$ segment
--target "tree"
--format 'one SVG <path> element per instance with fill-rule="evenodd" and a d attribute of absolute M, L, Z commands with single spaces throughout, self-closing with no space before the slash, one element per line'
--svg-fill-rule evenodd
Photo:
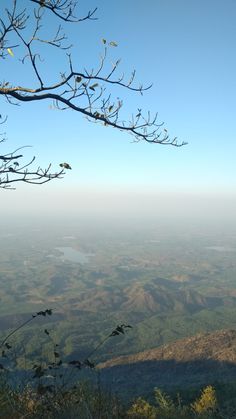
<path fill-rule="evenodd" d="M 118 47 L 116 42 L 102 39 L 103 54 L 100 61 L 93 70 L 75 68 L 70 50 L 71 46 L 61 25 L 75 25 L 82 22 L 96 19 L 96 8 L 87 12 L 86 16 L 78 17 L 78 0 L 23 0 L 12 0 L 11 6 L 4 9 L 3 5 L 0 5 L 0 60 L 14 59 L 16 54 L 21 63 L 26 66 L 31 75 L 29 84 L 25 87 L 1 73 L 0 90 L 0 95 L 13 105 L 22 102 L 29 103 L 48 99 L 53 101 L 53 106 L 61 110 L 70 109 L 83 115 L 90 121 L 99 122 L 103 124 L 131 134 L 135 141 L 144 141 L 152 143 L 179 147 L 187 143 L 179 143 L 176 138 L 170 138 L 167 130 L 163 129 L 163 124 L 158 122 L 156 113 L 152 118 L 150 112 L 145 113 L 139 108 L 127 119 L 123 114 L 123 101 L 119 99 L 114 100 L 111 93 L 114 88 L 125 89 L 142 94 L 152 86 L 135 85 L 135 71 L 132 72 L 130 78 L 126 80 L 124 76 L 116 76 L 120 60 L 116 61 L 111 68 L 107 69 L 106 61 L 109 48 Z M 0 157 L 0 187 L 6 188 L 16 181 L 22 181 L 30 183 L 43 183 L 55 178 L 60 178 L 64 173 L 63 169 L 58 173 L 50 174 L 51 164 L 45 171 L 39 167 L 35 170 L 29 169 L 34 160 L 20 166 L 19 160 L 22 156 L 11 152 Z M 47 66 L 41 64 L 45 47 L 64 52 L 64 57 L 67 61 L 67 67 L 60 70 L 52 82 L 48 82 L 47 71 Z M 48 37 L 48 29 L 47 20 L 54 18 L 52 31 L 52 35 Z"/>

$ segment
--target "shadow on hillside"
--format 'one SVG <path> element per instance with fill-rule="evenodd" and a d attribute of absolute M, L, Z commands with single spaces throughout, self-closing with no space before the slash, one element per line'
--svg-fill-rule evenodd
<path fill-rule="evenodd" d="M 101 382 L 105 388 L 112 388 L 114 392 L 127 397 L 134 397 L 152 393 L 155 387 L 165 389 L 167 392 L 175 389 L 183 389 L 195 387 L 201 387 L 208 384 L 231 382 L 236 381 L 236 364 L 231 362 L 205 359 L 183 362 L 172 360 L 144 361 L 131 364 L 122 365 L 101 369 Z"/>
<path fill-rule="evenodd" d="M 0 332 L 4 332 L 5 330 L 14 329 L 16 328 L 26 321 L 32 317 L 32 313 L 30 312 L 28 313 L 19 313 L 0 316 Z M 46 323 L 50 323 L 57 322 L 61 320 L 64 320 L 65 316 L 64 314 L 60 313 L 56 313 L 51 317 L 47 317 L 47 321 Z M 45 324 L 45 319 L 44 317 L 36 317 L 34 321 L 33 325 L 37 326 L 35 325 Z"/>

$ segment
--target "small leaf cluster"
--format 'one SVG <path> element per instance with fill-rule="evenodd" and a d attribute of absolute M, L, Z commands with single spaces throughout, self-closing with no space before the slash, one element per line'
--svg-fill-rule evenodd
<path fill-rule="evenodd" d="M 52 314 L 52 309 L 47 309 L 44 311 L 40 311 L 33 315 L 31 316 L 34 318 L 38 316 L 42 316 L 46 317 L 47 315 L 51 316 Z"/>
<path fill-rule="evenodd" d="M 119 325 L 113 330 L 109 336 L 111 337 L 123 334 L 124 335 L 127 328 L 132 328 L 132 326 L 130 325 L 122 324 L 120 325 Z"/>

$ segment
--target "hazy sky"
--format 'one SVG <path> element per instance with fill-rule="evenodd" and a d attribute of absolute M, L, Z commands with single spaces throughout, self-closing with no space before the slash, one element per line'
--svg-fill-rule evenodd
<path fill-rule="evenodd" d="M 1 96 L 1 113 L 8 113 L 8 121 L 4 128 L 7 133 L 8 142 L 3 147 L 10 150 L 18 146 L 31 144 L 32 148 L 25 151 L 26 156 L 36 155 L 38 163 L 43 166 L 53 162 L 57 171 L 59 163 L 65 161 L 71 163 L 72 169 L 64 179 L 41 187 L 19 185 L 16 192 L 1 191 L 2 208 L 4 212 L 11 210 L 53 212 L 56 208 L 75 212 L 81 208 L 100 212 L 114 208 L 124 212 L 129 204 L 129 211 L 142 210 L 142 204 L 146 211 L 175 211 L 197 213 L 200 205 L 202 214 L 226 210 L 233 216 L 236 199 L 235 139 L 236 57 L 235 49 L 236 29 L 236 4 L 235 0 L 122 0 L 117 1 L 99 0 L 81 1 L 81 13 L 96 6 L 98 20 L 75 25 L 69 32 L 74 46 L 72 52 L 75 65 L 80 70 L 97 65 L 102 48 L 101 38 L 117 41 L 118 45 L 109 52 L 108 62 L 114 62 L 116 58 L 122 58 L 118 74 L 124 73 L 128 75 L 135 68 L 137 72 L 137 82 L 153 83 L 152 89 L 142 96 L 122 90 L 113 94 L 125 100 L 127 116 L 139 108 L 159 113 L 159 120 L 164 122 L 171 136 L 176 136 L 182 141 L 188 141 L 187 147 L 179 148 L 142 143 L 132 143 L 132 137 L 124 133 L 89 122 L 83 117 L 72 111 L 61 112 L 50 109 L 50 102 L 23 104 L 19 107 L 6 104 Z M 17 63 L 17 49 L 15 54 L 2 63 L 1 78 L 14 82 L 20 77 L 24 84 L 33 82 L 24 66 Z M 47 51 L 42 68 L 51 80 L 65 70 L 63 57 Z M 9 4 L 11 0 L 1 0 L 1 7 Z M 27 5 L 28 1 L 20 0 L 18 4 Z M 47 24 L 50 28 L 53 21 L 50 17 Z"/>

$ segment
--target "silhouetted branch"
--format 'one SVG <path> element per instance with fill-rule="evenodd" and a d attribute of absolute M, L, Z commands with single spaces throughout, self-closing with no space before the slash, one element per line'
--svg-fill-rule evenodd
<path fill-rule="evenodd" d="M 43 184 L 57 178 L 62 178 L 65 173 L 64 168 L 57 173 L 50 173 L 51 163 L 45 170 L 39 167 L 34 170 L 31 169 L 31 165 L 35 160 L 35 156 L 29 161 L 25 163 L 20 163 L 23 156 L 22 154 L 15 154 L 20 150 L 26 147 L 21 147 L 13 152 L 8 153 L 0 156 L 0 188 L 7 189 L 15 189 L 12 185 L 17 182 L 21 182 L 33 184 Z M 0 143 L 4 141 L 5 140 L 1 140 Z"/>
<path fill-rule="evenodd" d="M 151 143 L 166 145 L 172 145 L 178 147 L 183 146 L 187 142 L 178 142 L 177 137 L 171 138 L 166 129 L 163 129 L 163 123 L 157 121 L 157 113 L 152 116 L 149 112 L 144 112 L 139 108 L 128 118 L 124 116 L 123 101 L 119 99 L 112 99 L 113 88 L 122 88 L 142 94 L 152 86 L 135 85 L 135 70 L 127 81 L 124 75 L 116 76 L 120 60 L 115 62 L 110 69 L 105 66 L 109 49 L 117 46 L 116 42 L 102 39 L 103 51 L 100 61 L 94 69 L 89 70 L 83 67 L 83 71 L 74 68 L 74 64 L 70 54 L 66 53 L 68 61 L 68 69 L 59 72 L 59 76 L 54 76 L 55 81 L 49 84 L 47 83 L 48 74 L 46 66 L 39 66 L 43 49 L 37 46 L 45 44 L 52 48 L 65 49 L 70 49 L 71 45 L 66 43 L 67 37 L 59 24 L 55 33 L 50 37 L 43 31 L 47 24 L 47 15 L 51 14 L 58 21 L 62 20 L 69 24 L 94 19 L 96 8 L 80 19 L 77 15 L 76 8 L 79 2 L 75 0 L 28 0 L 29 4 L 35 5 L 34 10 L 21 8 L 19 0 L 14 0 L 12 9 L 7 8 L 4 15 L 0 19 L 0 48 L 2 59 L 10 55 L 14 58 L 14 51 L 18 48 L 22 58 L 22 64 L 28 63 L 35 80 L 32 86 L 24 86 L 9 80 L 0 82 L 0 95 L 4 96 L 9 103 L 16 104 L 23 102 L 35 102 L 43 100 L 52 100 L 56 108 L 62 110 L 71 109 L 87 117 L 89 121 L 98 122 L 128 133 L 134 137 L 134 141 L 142 140 Z M 48 174 L 44 171 L 44 177 Z M 109 88 L 110 92 L 106 93 Z"/>
<path fill-rule="evenodd" d="M 52 309 L 45 309 L 47 310 L 37 312 L 31 316 L 31 317 L 21 324 L 7 335 L 0 344 L 0 348 L 1 348 L 5 345 L 6 345 L 7 340 L 11 337 L 21 329 L 25 327 L 28 324 L 33 321 L 36 317 L 41 316 L 46 317 L 47 315 L 51 316 L 52 314 Z"/>

